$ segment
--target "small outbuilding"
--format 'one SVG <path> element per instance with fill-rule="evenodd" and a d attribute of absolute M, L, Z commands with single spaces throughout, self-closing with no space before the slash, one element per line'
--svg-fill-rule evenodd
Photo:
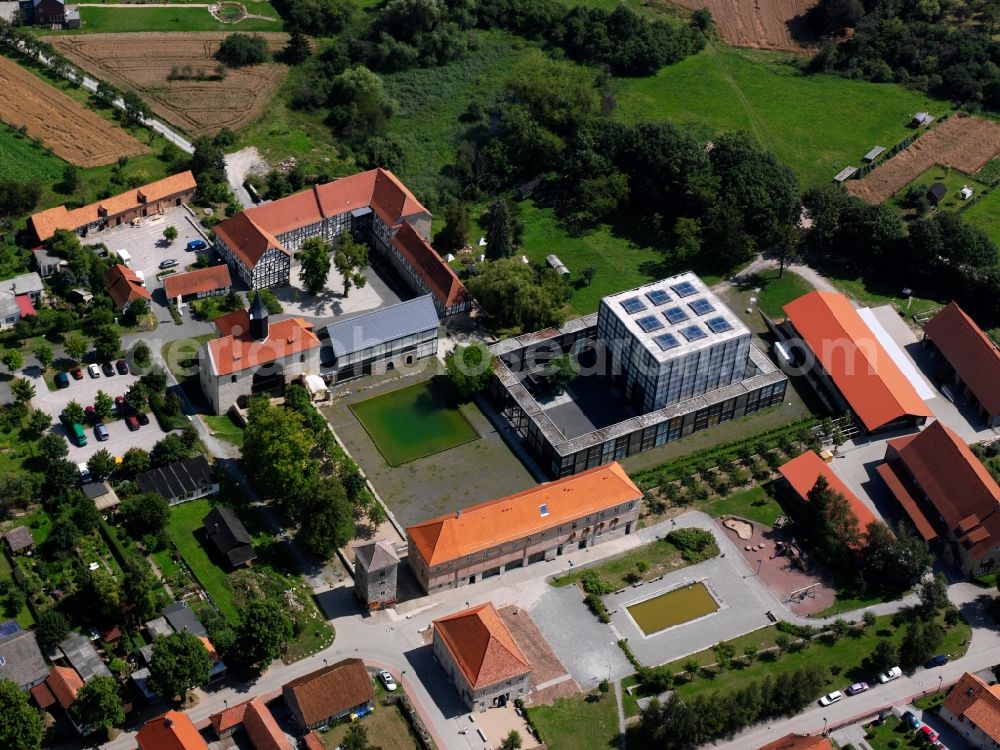
<path fill-rule="evenodd" d="M 223 507 L 215 507 L 203 520 L 203 524 L 209 539 L 221 554 L 233 568 L 248 566 L 256 557 L 252 544 L 251 538 L 244 525 L 231 509 Z"/>
<path fill-rule="evenodd" d="M 964 185 L 961 189 L 959 194 L 962 200 L 967 200 L 973 195 L 974 191 L 970 186 Z"/>
<path fill-rule="evenodd" d="M 4 537 L 8 547 L 12 555 L 22 554 L 30 551 L 34 546 L 34 540 L 29 529 L 23 526 L 18 526 L 6 533 Z"/>
<path fill-rule="evenodd" d="M 918 127 L 930 124 L 935 118 L 927 112 L 916 112 L 911 120 L 911 125 L 914 127 Z"/>
<path fill-rule="evenodd" d="M 948 191 L 947 186 L 943 183 L 937 182 L 930 186 L 927 192 L 927 196 L 929 200 L 933 205 L 937 205 L 948 196 Z"/>
<path fill-rule="evenodd" d="M 863 160 L 866 162 L 870 163 L 877 159 L 881 154 L 885 152 L 886 148 L 880 145 L 877 145 L 864 155 Z"/>
<path fill-rule="evenodd" d="M 858 170 L 858 168 L 854 166 L 848 166 L 843 169 L 834 176 L 833 181 L 838 183 L 842 183 L 856 174 Z"/>
<path fill-rule="evenodd" d="M 83 485 L 82 490 L 87 498 L 94 502 L 96 508 L 100 513 L 112 509 L 120 504 L 120 498 L 107 482 L 92 482 L 87 484 Z"/>
<path fill-rule="evenodd" d="M 565 279 L 570 278 L 570 271 L 555 254 L 546 255 L 546 262 L 551 267 Z"/>

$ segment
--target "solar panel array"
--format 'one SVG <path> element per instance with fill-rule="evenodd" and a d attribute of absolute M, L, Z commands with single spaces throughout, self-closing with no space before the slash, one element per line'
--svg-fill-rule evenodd
<path fill-rule="evenodd" d="M 671 324 L 676 324 L 688 319 L 689 317 L 687 313 L 680 307 L 672 307 L 665 311 L 664 315 Z"/>
<path fill-rule="evenodd" d="M 706 321 L 706 324 L 713 333 L 722 333 L 733 329 L 733 325 L 722 316 L 717 316 Z"/>
<path fill-rule="evenodd" d="M 665 333 L 656 336 L 653 340 L 663 352 L 680 346 L 680 343 L 674 335 L 670 333 Z"/>
<path fill-rule="evenodd" d="M 688 297 L 698 292 L 696 288 L 690 281 L 685 281 L 671 286 L 671 289 L 680 297 Z"/>
<path fill-rule="evenodd" d="M 637 319 L 636 322 L 644 332 L 648 333 L 664 328 L 663 324 L 660 319 L 653 315 L 649 315 Z"/>
<path fill-rule="evenodd" d="M 706 299 L 700 298 L 689 303 L 689 307 L 698 315 L 701 316 L 709 313 L 715 310 L 714 306 Z"/>
<path fill-rule="evenodd" d="M 707 337 L 708 335 L 704 330 L 697 325 L 693 324 L 680 329 L 680 333 L 689 342 L 696 341 Z"/>
<path fill-rule="evenodd" d="M 659 289 L 655 289 L 646 293 L 645 295 L 654 306 L 660 306 L 671 300 L 671 298 L 665 290 Z"/>
<path fill-rule="evenodd" d="M 644 303 L 636 297 L 631 297 L 621 301 L 621 306 L 627 314 L 632 315 L 647 309 Z"/>

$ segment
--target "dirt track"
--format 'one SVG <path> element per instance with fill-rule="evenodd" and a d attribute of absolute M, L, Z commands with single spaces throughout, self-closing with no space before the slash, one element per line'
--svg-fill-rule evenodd
<path fill-rule="evenodd" d="M 7 58 L 0 56 L 0 119 L 15 127 L 26 127 L 28 136 L 38 139 L 56 155 L 73 164 L 83 167 L 104 165 L 116 161 L 121 155 L 130 156 L 148 152 L 149 148 L 118 127 L 83 106 Z"/>
<path fill-rule="evenodd" d="M 928 169 L 936 165 L 951 167 L 965 174 L 972 175 L 1000 152 L 1000 125 L 980 118 L 953 116 L 920 137 L 917 141 L 859 180 L 851 180 L 846 183 L 848 192 L 872 204 L 882 203 L 917 178 Z"/>
<path fill-rule="evenodd" d="M 797 20 L 810 8 L 816 4 L 817 0 L 672 0 L 675 4 L 692 11 L 704 8 L 709 8 L 720 36 L 729 45 L 802 53 L 808 51 L 806 46 L 811 40 L 811 34 L 797 30 L 805 25 Z"/>
<path fill-rule="evenodd" d="M 213 58 L 219 43 L 228 34 L 220 32 L 185 33 L 153 33 L 96 34 L 50 38 L 57 50 L 96 78 L 108 81 L 119 88 L 136 90 L 158 116 L 194 136 L 214 133 L 226 126 L 235 131 L 258 117 L 287 73 L 286 65 L 272 63 L 228 70 L 223 80 L 167 80 L 173 69 L 189 66 L 194 70 L 202 69 L 211 76 L 219 63 Z M 288 38 L 284 33 L 265 33 L 271 52 L 279 50 Z"/>

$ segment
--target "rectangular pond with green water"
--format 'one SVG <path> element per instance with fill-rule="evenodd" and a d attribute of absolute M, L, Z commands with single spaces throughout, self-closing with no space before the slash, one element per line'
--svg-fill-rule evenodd
<path fill-rule="evenodd" d="M 389 465 L 396 466 L 476 440 L 481 437 L 455 404 L 449 399 L 448 385 L 442 378 L 429 380 L 350 405 L 351 410 L 363 426 Z"/>
<path fill-rule="evenodd" d="M 703 582 L 696 582 L 626 607 L 628 611 L 644 634 L 648 636 L 677 625 L 685 623 L 716 612 L 720 608 L 718 603 Z"/>

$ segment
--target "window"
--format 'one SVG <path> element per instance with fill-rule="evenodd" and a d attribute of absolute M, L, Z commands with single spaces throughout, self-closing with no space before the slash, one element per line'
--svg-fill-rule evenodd
<path fill-rule="evenodd" d="M 733 327 L 731 323 L 722 316 L 718 316 L 707 320 L 706 324 L 713 333 L 720 333 L 732 330 Z"/>
<path fill-rule="evenodd" d="M 667 333 L 655 336 L 653 340 L 662 351 L 666 351 L 678 347 L 680 344 L 677 338 L 673 334 Z"/>
<path fill-rule="evenodd" d="M 237 374 L 236 376 L 235 374 L 231 376 L 231 381 L 232 383 L 236 383 L 237 381 Z"/>
<path fill-rule="evenodd" d="M 655 306 L 663 305 L 671 299 L 669 295 L 665 290 L 660 289 L 656 289 L 646 293 L 647 299 Z"/>
<path fill-rule="evenodd" d="M 680 297 L 686 297 L 697 293 L 697 290 L 693 284 L 689 281 L 685 281 L 671 286 L 671 289 Z"/>
<path fill-rule="evenodd" d="M 681 335 L 685 337 L 690 342 L 696 341 L 708 337 L 704 330 L 697 325 L 690 325 L 680 330 Z"/>
<path fill-rule="evenodd" d="M 689 307 L 694 311 L 696 315 L 702 316 L 715 310 L 714 306 L 707 300 L 703 298 L 700 298 L 689 303 Z"/>
<path fill-rule="evenodd" d="M 680 307 L 673 307 L 666 310 L 664 314 L 670 324 L 676 324 L 688 319 L 689 317 L 687 313 Z"/>
<path fill-rule="evenodd" d="M 650 315 L 638 319 L 636 321 L 639 326 L 644 332 L 649 333 L 663 328 L 663 324 L 657 317 Z"/>
<path fill-rule="evenodd" d="M 636 297 L 631 297 L 624 300 L 620 303 L 625 312 L 631 315 L 646 310 L 646 305 Z"/>

